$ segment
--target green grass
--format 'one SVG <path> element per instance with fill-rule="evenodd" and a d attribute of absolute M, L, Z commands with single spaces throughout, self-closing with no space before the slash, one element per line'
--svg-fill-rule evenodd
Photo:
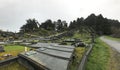
<path fill-rule="evenodd" d="M 81 34 L 76 32 L 73 36 L 72 38 L 81 38 L 83 36 Z"/>
<path fill-rule="evenodd" d="M 91 40 L 90 39 L 90 35 L 85 33 L 83 33 L 75 32 L 73 36 L 71 37 L 63 37 L 64 41 L 66 39 L 75 38 L 79 39 L 88 44 L 89 44 Z"/>
<path fill-rule="evenodd" d="M 110 49 L 107 44 L 106 44 L 98 38 L 97 37 L 96 42 L 94 46 L 90 56 L 89 55 L 88 61 L 86 65 L 86 69 L 84 70 L 107 70 L 110 57 Z"/>
<path fill-rule="evenodd" d="M 117 41 L 120 41 L 120 38 L 116 38 L 109 36 L 104 36 L 105 38 Z"/>
<path fill-rule="evenodd" d="M 72 38 L 76 38 L 80 39 L 86 43 L 90 43 L 91 39 L 90 41 L 90 37 L 89 34 L 76 32 Z"/>
<path fill-rule="evenodd" d="M 26 49 L 24 47 L 26 46 L 14 45 L 5 45 L 4 48 L 5 52 L 1 52 L 0 55 L 0 61 L 1 60 L 5 59 L 1 57 L 2 56 L 6 54 L 11 54 L 13 56 L 17 56 L 19 53 L 24 51 Z"/>
<path fill-rule="evenodd" d="M 80 61 L 85 50 L 85 48 L 83 47 L 78 47 L 76 48 L 75 49 L 75 60 L 71 63 L 70 68 L 70 70 L 77 70 L 77 68 L 79 61 Z"/>
<path fill-rule="evenodd" d="M 13 62 L 13 63 L 0 67 L 0 70 L 29 70 L 27 69 L 23 66 L 17 62 Z"/>
<path fill-rule="evenodd" d="M 4 47 L 6 52 L 17 51 L 23 51 L 24 50 L 24 46 L 16 45 L 7 45 Z"/>

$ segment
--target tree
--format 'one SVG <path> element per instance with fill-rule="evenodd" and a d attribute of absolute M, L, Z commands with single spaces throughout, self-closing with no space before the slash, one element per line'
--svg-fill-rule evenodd
<path fill-rule="evenodd" d="M 35 31 L 39 29 L 39 24 L 37 20 L 33 19 L 29 19 L 25 21 L 28 22 L 20 28 L 20 32 L 26 32 L 26 33 Z"/>
<path fill-rule="evenodd" d="M 76 25 L 77 29 L 81 29 L 84 24 L 84 18 L 82 16 L 81 18 L 77 18 L 76 24 L 78 25 Z"/>
<path fill-rule="evenodd" d="M 57 20 L 56 27 L 58 32 L 60 32 L 62 29 L 62 22 L 59 18 L 59 20 Z"/>
<path fill-rule="evenodd" d="M 75 29 L 77 26 L 75 19 L 73 22 L 71 20 L 69 27 L 69 29 Z"/>
<path fill-rule="evenodd" d="M 92 29 L 96 30 L 96 15 L 95 14 L 91 14 L 91 15 L 87 17 L 84 21 L 84 24 L 89 27 L 94 28 Z"/>
<path fill-rule="evenodd" d="M 59 18 L 59 21 L 58 19 L 56 23 L 55 21 L 56 29 L 58 32 L 62 32 L 66 30 L 67 30 L 67 25 L 66 21 L 61 21 Z"/>
<path fill-rule="evenodd" d="M 63 26 L 62 31 L 63 31 L 67 30 L 67 26 L 68 28 L 66 21 L 62 21 Z"/>
<path fill-rule="evenodd" d="M 82 27 L 84 22 L 84 18 L 82 17 L 80 18 L 76 18 L 78 19 L 73 21 L 73 23 L 71 20 L 69 27 L 69 29 L 80 29 Z"/>
<path fill-rule="evenodd" d="M 50 30 L 49 31 L 53 30 L 54 32 L 55 28 L 55 24 L 51 22 L 53 21 L 49 19 L 47 20 L 40 25 L 40 27 L 46 30 Z"/>

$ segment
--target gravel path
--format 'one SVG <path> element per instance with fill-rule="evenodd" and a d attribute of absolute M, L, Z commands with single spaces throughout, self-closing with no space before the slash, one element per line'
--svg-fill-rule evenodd
<path fill-rule="evenodd" d="M 120 42 L 111 40 L 109 39 L 107 39 L 104 37 L 99 38 L 106 43 L 110 46 L 111 46 L 111 50 L 110 54 L 111 54 L 109 62 L 109 66 L 107 70 L 120 70 Z"/>
<path fill-rule="evenodd" d="M 119 52 L 120 54 L 120 42 L 115 41 L 108 39 L 104 38 L 106 37 L 101 37 L 100 39 L 109 45 L 113 48 L 117 50 L 117 52 Z"/>

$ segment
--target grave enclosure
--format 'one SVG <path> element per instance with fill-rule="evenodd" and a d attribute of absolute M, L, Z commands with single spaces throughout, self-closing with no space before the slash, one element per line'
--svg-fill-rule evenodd
<path fill-rule="evenodd" d="M 59 45 L 56 43 L 39 43 L 35 44 L 29 44 L 26 46 L 30 47 L 35 48 L 37 49 L 29 51 L 28 52 L 24 52 L 19 54 L 17 58 L 16 56 L 14 59 L 14 57 L 0 62 L 1 65 L 0 66 L 5 66 L 10 64 L 16 62 L 24 66 L 29 70 L 69 70 L 70 63 L 72 62 L 72 57 L 74 52 L 74 48 L 73 46 L 63 45 Z"/>
<path fill-rule="evenodd" d="M 19 55 L 20 59 L 20 62 L 26 66 L 27 66 L 27 68 L 33 69 L 37 70 L 35 69 L 44 70 L 69 70 L 69 66 L 72 61 L 72 57 L 74 52 L 74 48 L 73 46 L 59 45 L 55 43 L 36 43 L 38 44 L 29 45 L 29 47 L 37 47 L 38 49 L 32 51 L 20 53 Z"/>
<path fill-rule="evenodd" d="M 35 50 L 27 51 L 29 52 L 24 52 L 19 54 L 17 59 L 15 59 L 15 61 L 19 62 L 21 64 L 30 70 L 69 70 L 70 66 L 70 65 L 73 61 L 73 58 L 72 58 L 74 54 L 75 48 L 74 46 L 62 45 L 57 44 L 59 43 L 39 43 L 31 44 L 27 42 L 19 42 L 23 45 L 33 48 L 35 48 Z M 35 39 L 37 38 L 33 39 L 29 39 L 32 40 L 38 40 L 42 38 L 39 38 Z M 56 37 L 60 38 L 64 35 L 59 35 Z M 7 63 L 6 64 L 11 62 L 13 61 L 7 61 Z M 47 39 L 43 39 L 41 40 L 45 40 Z M 66 35 L 66 33 L 63 34 Z M 12 60 L 14 61 L 14 59 Z"/>

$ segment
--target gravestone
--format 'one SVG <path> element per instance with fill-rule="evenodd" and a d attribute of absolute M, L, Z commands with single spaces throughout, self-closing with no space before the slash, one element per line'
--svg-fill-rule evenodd
<path fill-rule="evenodd" d="M 4 52 L 5 51 L 3 46 L 0 45 L 0 52 Z"/>

